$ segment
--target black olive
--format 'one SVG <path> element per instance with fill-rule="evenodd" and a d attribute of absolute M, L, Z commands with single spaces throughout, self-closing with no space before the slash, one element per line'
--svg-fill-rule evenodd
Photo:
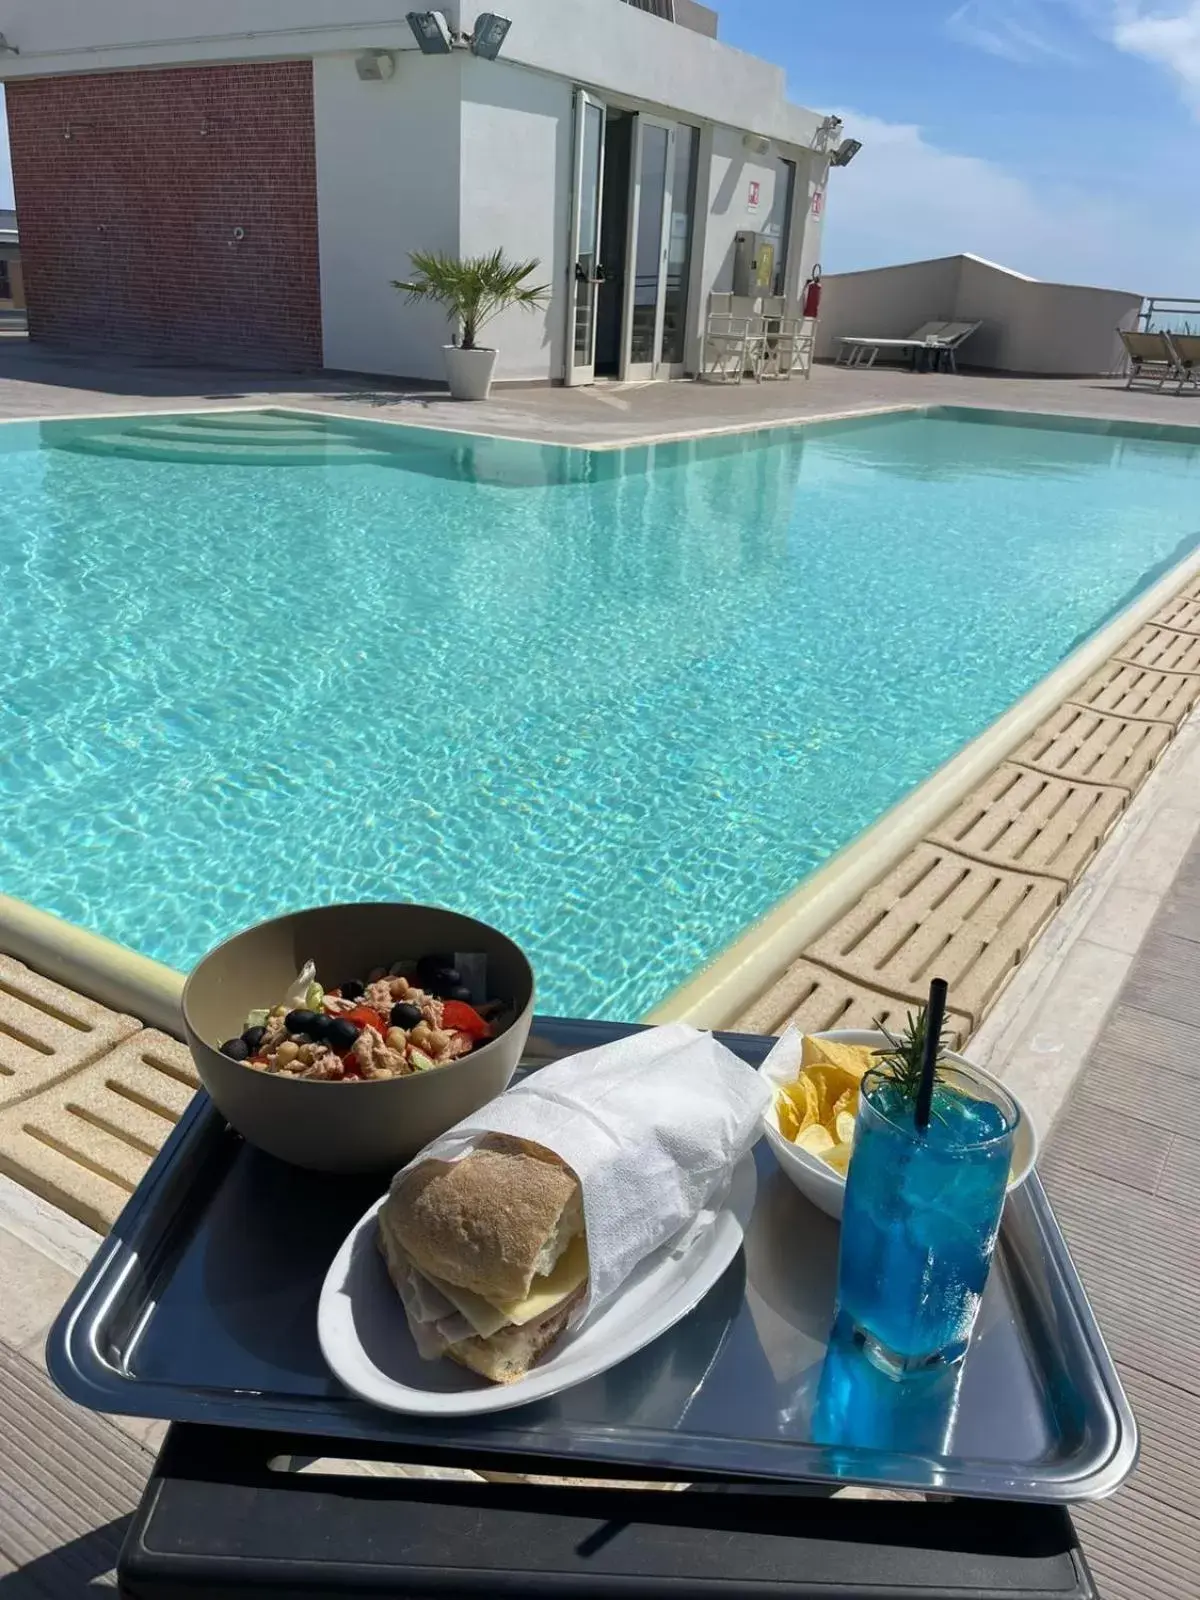
<path fill-rule="evenodd" d="M 256 1053 L 260 1047 L 265 1036 L 266 1030 L 264 1026 L 254 1026 L 246 1029 L 241 1036 L 242 1041 L 246 1046 L 251 1055 Z"/>
<path fill-rule="evenodd" d="M 390 1015 L 391 1026 L 407 1030 L 415 1027 L 422 1019 L 422 1013 L 419 1007 L 413 1004 L 405 1002 L 397 1002 L 392 1008 Z"/>
<path fill-rule="evenodd" d="M 313 1019 L 307 1031 L 311 1039 L 315 1042 L 327 1042 L 331 1024 L 334 1019 L 322 1012 L 313 1013 Z"/>
<path fill-rule="evenodd" d="M 343 1016 L 331 1020 L 325 1042 L 335 1051 L 344 1051 L 350 1049 L 357 1039 L 360 1031 L 356 1025 Z"/>
<path fill-rule="evenodd" d="M 226 1041 L 220 1048 L 222 1054 L 235 1061 L 246 1061 L 252 1052 L 245 1041 L 239 1036 Z"/>
<path fill-rule="evenodd" d="M 343 981 L 340 987 L 342 997 L 352 1002 L 362 998 L 365 992 L 365 985 L 357 979 Z"/>
<path fill-rule="evenodd" d="M 301 1034 L 312 1037 L 312 1031 L 317 1022 L 317 1015 L 312 1010 L 298 1009 L 288 1013 L 285 1018 L 285 1025 L 290 1035 L 297 1035 Z"/>

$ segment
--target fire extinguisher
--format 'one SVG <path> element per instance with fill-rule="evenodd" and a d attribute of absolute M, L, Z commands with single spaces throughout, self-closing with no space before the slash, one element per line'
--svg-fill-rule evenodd
<path fill-rule="evenodd" d="M 821 281 L 822 271 L 820 264 L 815 264 L 812 270 L 812 274 L 805 283 L 802 301 L 802 316 L 806 319 L 816 320 L 819 316 L 819 312 L 822 289 Z"/>

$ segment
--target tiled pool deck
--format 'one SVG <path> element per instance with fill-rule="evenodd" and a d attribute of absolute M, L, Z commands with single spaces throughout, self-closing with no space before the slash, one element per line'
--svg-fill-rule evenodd
<path fill-rule="evenodd" d="M 1083 1068 L 1044 1161 L 1047 1180 L 1143 1424 L 1145 1459 L 1131 1489 L 1079 1518 L 1105 1600 L 1188 1594 L 1200 1565 L 1200 1528 L 1193 1497 L 1200 1426 L 1200 1342 L 1194 1334 L 1200 1255 L 1200 1123 L 1187 1112 L 1200 1039 L 1190 962 L 1200 959 L 1200 850 L 1190 849 L 1200 818 L 1200 728 L 1164 703 L 1133 717 L 1132 734 L 1168 723 L 1178 735 L 1158 770 L 1058 913 L 1041 944 L 976 1037 L 976 1053 L 997 1071 L 1009 1069 L 1047 1121 Z M 1146 423 L 1200 423 L 1200 399 L 1128 392 L 1109 380 L 1025 380 L 818 369 L 810 383 L 735 388 L 670 385 L 576 391 L 520 389 L 473 408 L 380 381 L 278 378 L 94 362 L 44 354 L 15 339 L 0 344 L 0 419 L 276 404 L 591 446 L 910 404 L 974 405 Z M 23 1513 L 0 1521 L 0 1583 L 19 1570 L 34 1594 L 67 1595 L 112 1561 L 113 1540 L 150 1460 L 143 1446 L 157 1431 L 137 1422 L 123 1428 L 75 1413 L 49 1391 L 36 1367 L 45 1330 L 97 1235 L 7 1179 L 0 1179 L 0 1469 L 0 1507 L 7 1496 Z M 13 1058 L 0 1082 L 0 1160 L 99 1228 L 111 1219 L 189 1094 L 187 1054 L 176 1043 L 10 968 L 0 974 L 0 1046 Z M 90 1169 L 61 1155 L 63 1128 L 82 1119 L 107 1143 Z M 63 1474 L 58 1462 L 87 1450 L 113 1462 L 103 1495 Z M 1138 785 L 1106 771 L 1094 785 L 1101 796 Z M 1082 860 L 1069 868 L 1033 874 L 1073 882 Z M 116 1104 L 121 1137 L 102 1132 Z M 146 1126 L 124 1127 L 133 1106 Z"/>

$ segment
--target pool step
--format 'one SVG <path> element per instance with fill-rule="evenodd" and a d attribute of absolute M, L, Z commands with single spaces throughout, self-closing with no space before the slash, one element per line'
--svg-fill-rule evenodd
<path fill-rule="evenodd" d="M 165 440 L 141 436 L 129 430 L 111 434 L 84 434 L 61 441 L 56 448 L 87 455 L 180 464 L 270 466 L 282 465 L 395 464 L 396 458 L 393 453 L 372 450 L 343 439 L 331 439 L 308 443 L 288 443 L 270 440 L 247 442 L 224 441 L 219 435 L 190 442 Z"/>
<path fill-rule="evenodd" d="M 355 442 L 346 437 L 315 426 L 304 429 L 288 429 L 281 432 L 230 424 L 220 429 L 202 428 L 182 422 L 138 425 L 121 430 L 121 437 L 140 439 L 156 442 L 194 444 L 200 446 L 250 445 L 259 448 L 269 447 L 289 453 L 303 446 L 320 447 L 333 443 L 340 445 Z"/>

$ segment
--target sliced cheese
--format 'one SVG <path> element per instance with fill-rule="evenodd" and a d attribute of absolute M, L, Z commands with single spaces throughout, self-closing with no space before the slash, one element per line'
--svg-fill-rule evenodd
<path fill-rule="evenodd" d="M 534 1279 L 529 1296 L 522 1300 L 505 1303 L 500 1309 L 509 1323 L 522 1326 L 548 1314 L 557 1305 L 578 1289 L 587 1280 L 589 1268 L 586 1238 L 581 1234 L 574 1239 L 559 1259 L 550 1274 Z"/>
<path fill-rule="evenodd" d="M 579 1287 L 588 1277 L 588 1260 L 585 1236 L 579 1235 L 561 1256 L 550 1274 L 535 1279 L 528 1297 L 497 1306 L 478 1294 L 431 1276 L 428 1281 L 468 1320 L 479 1338 L 489 1338 L 509 1324 L 521 1326 L 545 1316 Z"/>

